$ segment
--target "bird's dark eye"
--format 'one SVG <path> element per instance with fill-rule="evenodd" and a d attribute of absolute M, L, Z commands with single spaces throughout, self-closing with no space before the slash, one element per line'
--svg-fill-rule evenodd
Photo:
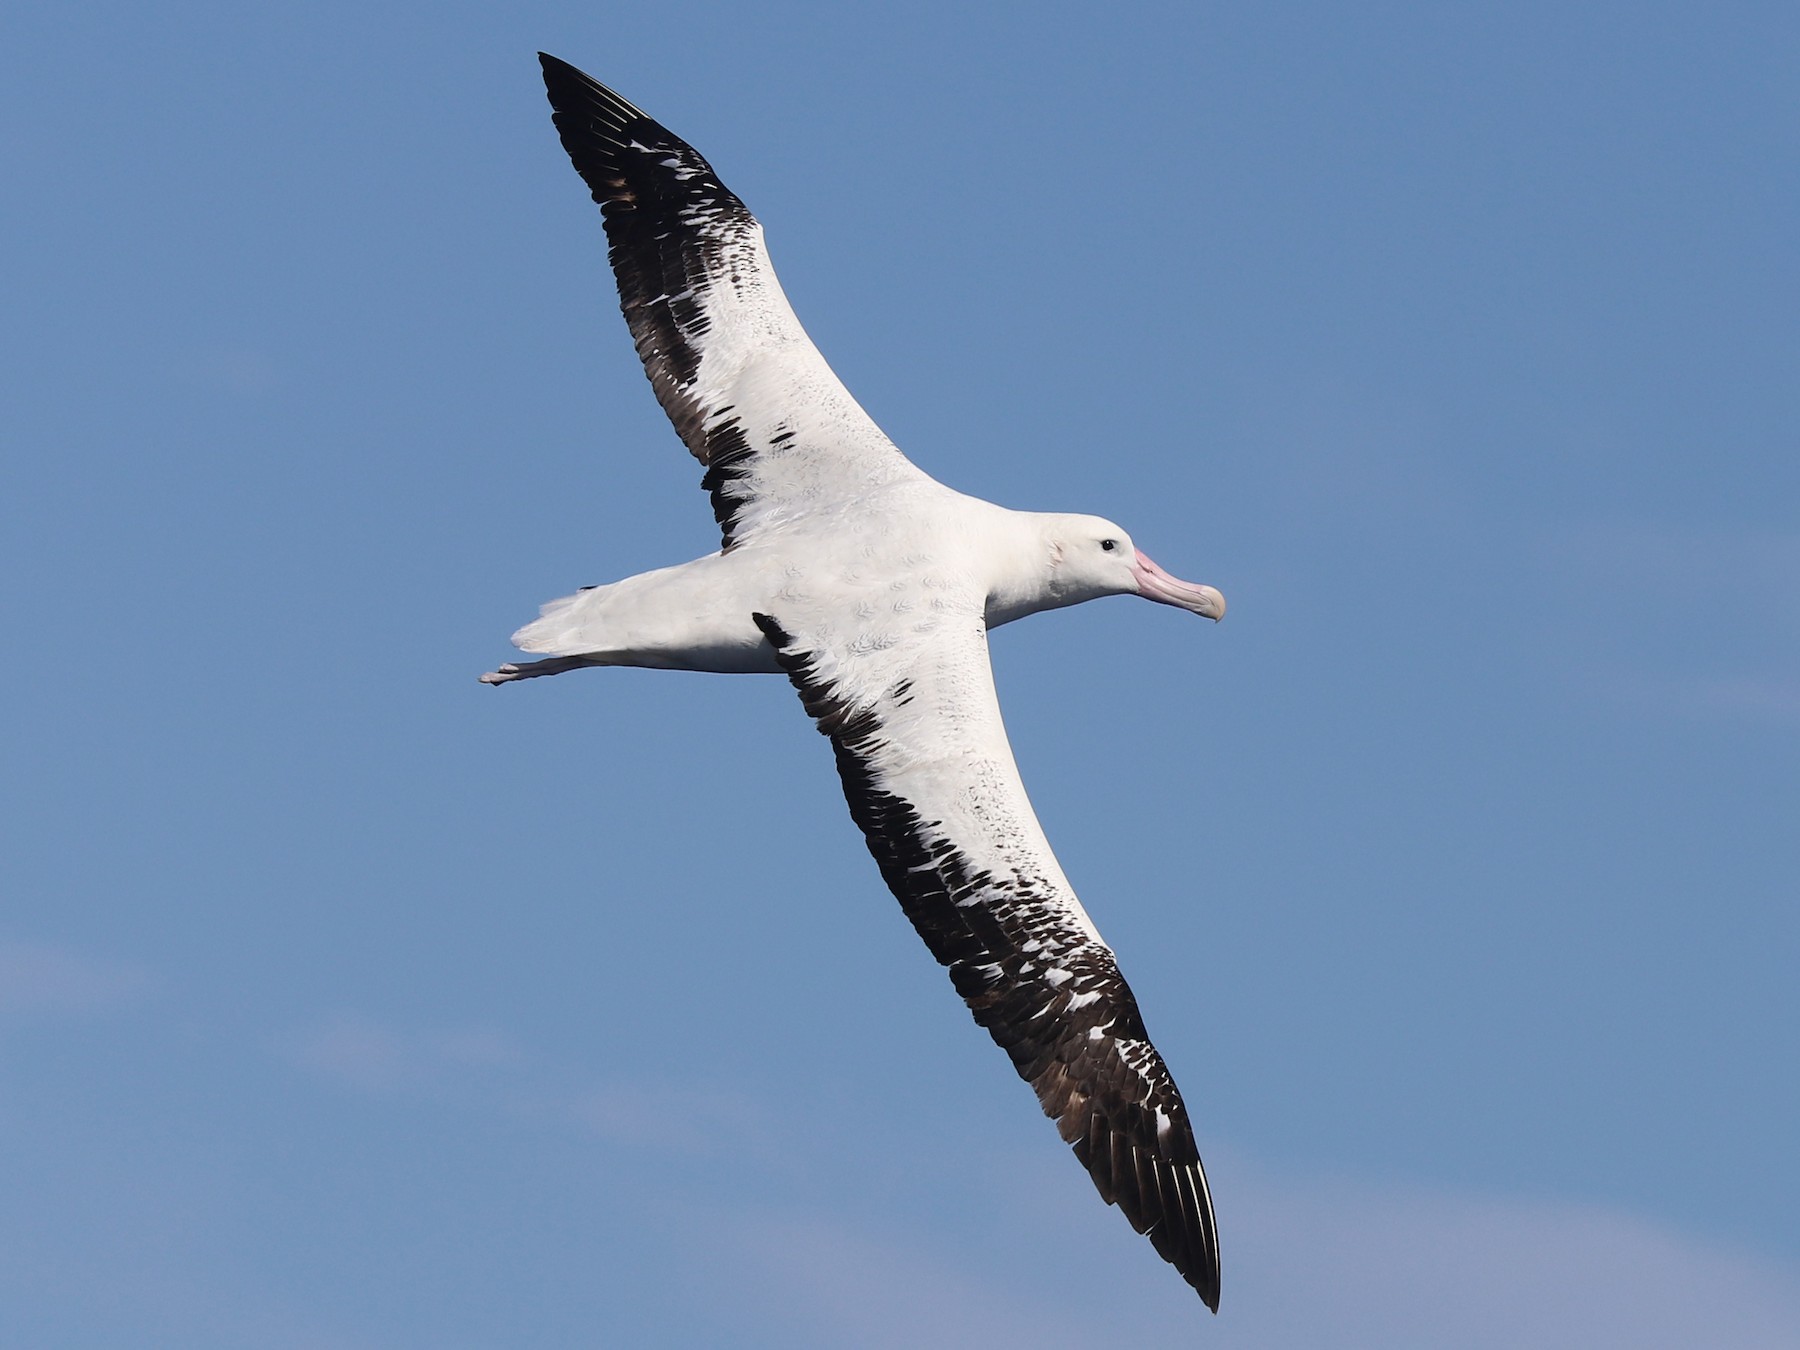
<path fill-rule="evenodd" d="M 1100 546 L 1103 551 L 1114 551 L 1118 546 L 1118 540 L 1108 538 L 1100 541 Z"/>

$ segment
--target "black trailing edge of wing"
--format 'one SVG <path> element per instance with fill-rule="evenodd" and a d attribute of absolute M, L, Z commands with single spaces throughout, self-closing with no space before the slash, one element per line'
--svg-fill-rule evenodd
<path fill-rule="evenodd" d="M 909 801 L 882 788 L 870 760 L 884 738 L 879 708 L 857 705 L 820 678 L 808 653 L 769 615 L 754 617 L 820 731 L 831 739 L 849 810 L 892 893 L 979 1023 L 1008 1055 L 1097 1187 L 1216 1312 L 1220 1286 L 1219 1246 L 1212 1200 L 1187 1112 L 1169 1072 L 1147 1037 L 1134 996 L 1104 946 L 1090 944 L 1045 956 L 1043 929 L 1028 926 L 1036 898 L 1024 879 L 981 872 L 948 841 L 931 841 L 929 827 Z M 1043 977 L 1047 965 L 1062 966 L 1068 976 L 1054 985 Z"/>

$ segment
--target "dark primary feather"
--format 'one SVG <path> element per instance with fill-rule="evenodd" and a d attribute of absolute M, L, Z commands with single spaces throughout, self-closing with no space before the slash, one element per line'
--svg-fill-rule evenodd
<path fill-rule="evenodd" d="M 821 732 L 831 738 L 849 809 L 891 890 L 975 1017 L 1009 1056 L 1109 1204 L 1116 1204 L 1216 1313 L 1219 1297 L 1219 1249 L 1211 1197 L 1186 1109 L 1165 1064 L 1149 1040 L 1134 997 L 1105 947 L 1059 920 L 1051 898 L 1034 893 L 1029 877 L 974 870 L 950 840 L 932 841 L 932 826 L 907 799 L 885 790 L 870 759 L 885 738 L 881 707 L 856 704 L 820 677 L 809 654 L 769 615 L 755 617 Z M 904 704 L 907 688 L 888 690 L 885 704 Z M 1069 973 L 1054 985 L 1046 976 L 1053 969 Z"/>
<path fill-rule="evenodd" d="M 1109 1203 L 1116 1204 L 1216 1312 L 1219 1286 L 1218 1246 L 1211 1200 L 1186 1110 L 1108 950 L 1071 916 L 1062 891 L 1021 870 L 998 874 L 977 867 L 904 797 L 884 787 L 871 755 L 888 740 L 882 715 L 910 698 L 906 688 L 890 689 L 879 707 L 859 705 L 828 684 L 774 619 L 756 617 L 810 711 L 833 742 L 846 798 L 890 889 L 977 1019 L 1009 1056 Z M 625 100 L 568 64 L 540 53 L 556 127 L 567 151 L 602 211 L 625 317 L 657 397 L 687 446 L 708 470 L 703 479 L 729 549 L 741 503 L 760 487 L 766 466 L 788 455 L 841 455 L 861 482 L 905 462 L 870 423 L 870 440 L 845 447 L 841 438 L 797 443 L 783 412 L 762 408 L 757 431 L 746 436 L 740 399 L 709 370 L 704 389 L 698 382 L 712 325 L 743 317 L 731 303 L 741 289 L 771 283 L 754 217 L 697 152 Z M 826 409 L 831 428 L 867 421 L 847 393 Z"/>
<path fill-rule="evenodd" d="M 726 489 L 751 451 L 736 421 L 702 405 L 692 391 L 709 323 L 703 302 L 716 285 L 729 283 L 728 255 L 757 227 L 754 217 L 697 151 L 620 96 L 569 64 L 540 52 L 547 94 L 562 144 L 602 211 L 623 313 L 658 400 L 687 447 L 708 470 L 702 484 L 710 493 L 726 547 L 732 542 L 734 497 Z"/>

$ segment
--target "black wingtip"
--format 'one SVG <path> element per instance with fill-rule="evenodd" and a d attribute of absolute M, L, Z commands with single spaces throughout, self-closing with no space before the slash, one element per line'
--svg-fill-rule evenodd
<path fill-rule="evenodd" d="M 538 53 L 547 95 L 555 111 L 560 114 L 581 113 L 598 117 L 605 124 L 620 127 L 637 120 L 651 121 L 645 113 L 616 92 L 577 67 L 545 52 Z"/>
<path fill-rule="evenodd" d="M 538 56 L 546 89 L 551 93 L 553 103 L 559 89 L 581 88 L 585 86 L 597 86 L 598 82 L 575 66 L 547 53 L 539 52 Z"/>
<path fill-rule="evenodd" d="M 594 83 L 591 77 L 573 65 L 551 54 L 541 51 L 537 54 L 546 84 L 578 82 Z"/>

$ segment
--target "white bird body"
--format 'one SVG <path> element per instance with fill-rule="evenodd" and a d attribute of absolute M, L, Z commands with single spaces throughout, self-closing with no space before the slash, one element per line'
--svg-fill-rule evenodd
<path fill-rule="evenodd" d="M 1012 1059 L 1101 1191 L 1216 1310 L 1218 1293 L 1217 1227 L 1187 1112 L 1108 949 L 1062 871 L 1029 803 L 1006 736 L 987 656 L 987 630 L 1033 613 L 1107 595 L 1136 594 L 1217 620 L 1225 610 L 1218 591 L 1172 578 L 1101 517 L 1013 511 L 951 490 L 909 462 L 847 392 L 800 327 L 775 278 L 757 221 L 689 145 L 574 67 L 541 57 L 562 143 L 603 209 L 623 311 L 658 399 L 705 473 L 723 538 L 720 552 L 554 600 L 513 641 L 542 659 L 483 675 L 492 685 L 606 665 L 787 675 L 834 749 L 847 800 L 890 889 L 975 1016 Z"/>
<path fill-rule="evenodd" d="M 759 532 L 735 548 L 562 597 L 544 606 L 539 618 L 511 638 L 521 650 L 543 655 L 585 658 L 585 664 L 641 666 L 718 673 L 781 673 L 774 652 L 750 616 L 781 613 L 826 597 L 849 639 L 860 646 L 896 644 L 927 635 L 944 616 L 979 613 L 987 630 L 1036 612 L 1137 589 L 1123 565 L 1098 576 L 1081 574 L 1058 558 L 1058 539 L 1082 532 L 1119 539 L 1122 557 L 1129 542 L 1118 527 L 1097 518 L 1014 511 L 949 489 L 921 474 L 917 479 L 883 485 L 822 518 L 801 519 Z"/>

